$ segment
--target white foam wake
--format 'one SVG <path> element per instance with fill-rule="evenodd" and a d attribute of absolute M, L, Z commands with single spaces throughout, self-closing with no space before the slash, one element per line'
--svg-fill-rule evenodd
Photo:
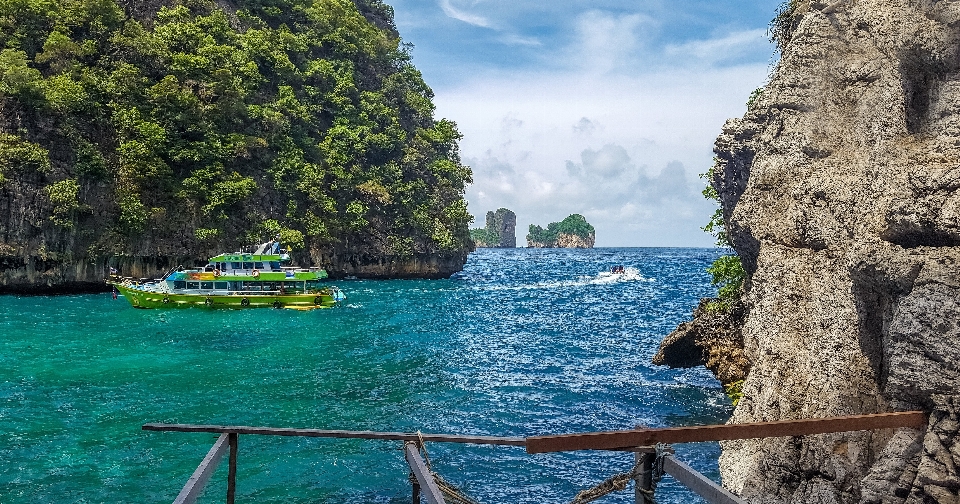
<path fill-rule="evenodd" d="M 655 279 L 643 276 L 638 269 L 631 267 L 625 267 L 623 273 L 613 273 L 606 271 L 597 273 L 595 276 L 581 276 L 574 280 L 564 280 L 541 282 L 531 284 L 508 286 L 510 285 L 492 286 L 484 287 L 484 290 L 511 290 L 552 289 L 578 287 L 583 287 L 593 285 L 607 285 L 620 283 L 639 282 L 651 282 Z"/>

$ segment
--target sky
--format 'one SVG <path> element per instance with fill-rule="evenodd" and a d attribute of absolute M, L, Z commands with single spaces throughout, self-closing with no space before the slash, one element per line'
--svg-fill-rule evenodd
<path fill-rule="evenodd" d="M 395 10 L 395 22 L 404 42 L 412 44 L 413 62 L 435 94 L 436 116 L 455 121 L 463 137 L 459 144 L 462 161 L 473 169 L 473 182 L 466 190 L 469 211 L 476 219 L 471 227 L 484 227 L 486 212 L 504 207 L 517 213 L 517 244 L 523 247 L 530 223 L 544 226 L 577 212 L 596 228 L 596 247 L 667 246 L 713 246 L 714 238 L 700 230 L 717 206 L 700 194 L 706 182 L 698 176 L 711 168 L 713 143 L 727 118 L 743 116 L 749 93 L 766 82 L 776 54 L 765 32 L 781 0 L 671 1 L 543 0 L 386 0 Z"/>

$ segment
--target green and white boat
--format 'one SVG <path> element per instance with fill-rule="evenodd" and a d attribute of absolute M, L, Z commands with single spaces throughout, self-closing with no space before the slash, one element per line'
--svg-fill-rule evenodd
<path fill-rule="evenodd" d="M 136 308 L 178 308 L 195 307 L 218 308 L 248 308 L 267 307 L 305 310 L 332 307 L 347 298 L 336 286 L 322 284 L 322 280 L 328 277 L 327 272 L 320 268 L 302 268 L 287 266 L 289 255 L 280 252 L 278 242 L 263 243 L 254 253 L 221 254 L 211 258 L 205 267 L 193 269 L 178 268 L 168 273 L 161 279 L 150 281 L 112 276 L 107 281 Z"/>

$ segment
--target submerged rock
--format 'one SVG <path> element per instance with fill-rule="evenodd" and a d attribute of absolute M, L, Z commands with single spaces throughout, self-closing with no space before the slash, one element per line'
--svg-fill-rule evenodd
<path fill-rule="evenodd" d="M 855 2 L 797 2 L 795 26 L 768 84 L 743 118 L 728 121 L 714 147 L 718 162 L 713 183 L 719 194 L 728 235 L 750 278 L 744 297 L 743 354 L 752 363 L 731 423 L 824 417 L 918 409 L 932 412 L 927 431 L 868 431 L 788 438 L 770 438 L 723 442 L 720 468 L 724 484 L 751 503 L 960 503 L 956 398 L 960 393 L 960 100 L 960 8 L 956 3 L 863 0 Z"/>

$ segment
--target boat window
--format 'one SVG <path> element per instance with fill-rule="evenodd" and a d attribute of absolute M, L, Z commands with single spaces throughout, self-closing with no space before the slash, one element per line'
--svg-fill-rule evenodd
<path fill-rule="evenodd" d="M 177 289 L 184 289 L 186 285 L 186 282 L 184 281 L 174 281 L 174 288 Z"/>
<path fill-rule="evenodd" d="M 230 264 L 230 268 L 233 269 L 242 269 L 242 263 L 240 262 L 231 262 Z"/>
<path fill-rule="evenodd" d="M 198 289 L 200 283 L 198 282 L 187 282 L 187 284 L 186 288 L 189 289 Z"/>
<path fill-rule="evenodd" d="M 213 282 L 201 282 L 201 289 L 213 289 Z"/>
<path fill-rule="evenodd" d="M 270 269 L 273 270 L 280 270 L 280 263 L 275 261 L 273 261 L 269 263 L 270 265 Z"/>
<path fill-rule="evenodd" d="M 232 281 L 228 282 L 230 291 L 231 290 L 241 290 L 241 282 L 237 281 Z"/>
<path fill-rule="evenodd" d="M 314 290 L 318 289 L 320 285 L 319 281 L 310 281 L 306 282 L 306 288 L 309 289 Z"/>
<path fill-rule="evenodd" d="M 254 268 L 257 269 L 261 270 L 264 269 L 263 262 L 255 262 L 254 264 Z"/>
<path fill-rule="evenodd" d="M 254 269 L 253 267 L 253 263 L 251 262 L 243 262 L 242 264 L 242 268 L 240 269 Z"/>
<path fill-rule="evenodd" d="M 218 289 L 228 289 L 228 282 L 224 282 L 220 281 L 219 282 L 215 282 L 215 288 Z"/>

